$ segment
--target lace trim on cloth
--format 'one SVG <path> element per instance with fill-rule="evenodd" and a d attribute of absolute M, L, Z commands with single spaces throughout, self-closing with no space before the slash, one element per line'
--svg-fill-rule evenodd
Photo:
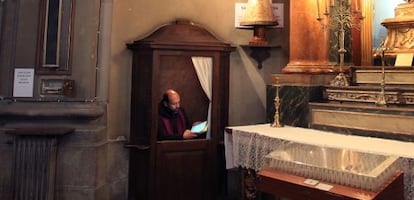
<path fill-rule="evenodd" d="M 246 132 L 235 130 L 232 135 L 233 139 L 233 144 L 232 148 L 233 154 L 233 162 L 238 164 L 235 166 L 240 166 L 248 169 L 252 169 L 259 170 L 265 166 L 265 156 L 271 152 L 280 149 L 288 144 L 292 142 L 269 137 L 265 136 L 252 132 Z"/>
<path fill-rule="evenodd" d="M 414 159 L 408 158 L 402 158 L 402 168 L 404 172 L 404 195 L 405 199 L 409 200 L 410 199 L 414 199 Z"/>

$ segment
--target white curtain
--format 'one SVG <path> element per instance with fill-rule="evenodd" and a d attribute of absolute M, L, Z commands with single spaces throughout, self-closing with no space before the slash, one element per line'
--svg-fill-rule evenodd
<path fill-rule="evenodd" d="M 211 57 L 192 57 L 192 61 L 199 80 L 203 90 L 210 101 L 208 111 L 208 120 L 207 118 L 209 128 L 206 137 L 208 139 L 212 138 L 211 137 L 210 127 L 211 117 L 211 109 L 212 89 L 212 70 L 213 66 L 212 59 Z"/>

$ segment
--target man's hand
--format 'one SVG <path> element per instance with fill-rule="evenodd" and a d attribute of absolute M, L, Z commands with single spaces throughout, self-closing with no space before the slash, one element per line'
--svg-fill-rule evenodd
<path fill-rule="evenodd" d="M 183 135 L 183 139 L 191 139 L 197 137 L 197 134 L 193 133 L 189 130 L 188 129 L 184 131 Z"/>

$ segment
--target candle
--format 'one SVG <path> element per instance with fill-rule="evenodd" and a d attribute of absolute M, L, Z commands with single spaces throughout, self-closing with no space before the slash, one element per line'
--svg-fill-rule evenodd
<path fill-rule="evenodd" d="M 355 3 L 355 11 L 359 11 L 359 0 L 356 0 Z"/>
<path fill-rule="evenodd" d="M 362 0 L 361 9 L 362 10 L 361 13 L 362 17 L 365 17 L 365 12 L 366 6 L 365 8 L 366 3 L 365 5 L 365 0 Z"/>
<path fill-rule="evenodd" d="M 320 15 L 319 0 L 316 0 L 317 4 L 317 13 L 318 19 L 321 18 Z"/>

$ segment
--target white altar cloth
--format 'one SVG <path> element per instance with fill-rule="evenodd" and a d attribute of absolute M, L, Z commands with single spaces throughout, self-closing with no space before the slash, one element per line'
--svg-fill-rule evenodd
<path fill-rule="evenodd" d="M 227 127 L 232 129 L 233 134 L 225 134 L 225 147 L 227 168 L 237 167 L 239 163 L 234 163 L 233 158 L 233 135 L 243 132 L 273 138 L 305 144 L 318 145 L 318 146 L 327 147 L 341 148 L 365 152 L 383 155 L 393 155 L 408 158 L 414 158 L 414 143 L 385 139 L 362 136 L 347 135 L 312 129 L 286 126 L 281 128 L 275 128 L 270 126 L 270 124 L 260 124 L 256 125 Z"/>
<path fill-rule="evenodd" d="M 403 158 L 404 184 L 405 195 L 406 199 L 412 199 L 414 195 L 414 143 L 363 136 L 348 135 L 331 132 L 312 129 L 286 126 L 281 128 L 275 128 L 270 126 L 270 124 L 259 124 L 255 125 L 226 127 L 232 130 L 232 133 L 224 133 L 226 168 L 229 169 L 236 167 L 240 167 L 258 170 L 262 168 L 264 164 L 264 157 L 275 148 L 279 145 L 286 142 L 293 142 L 303 144 L 316 145 L 324 147 L 340 148 L 382 155 L 389 155 L 398 156 Z"/>

